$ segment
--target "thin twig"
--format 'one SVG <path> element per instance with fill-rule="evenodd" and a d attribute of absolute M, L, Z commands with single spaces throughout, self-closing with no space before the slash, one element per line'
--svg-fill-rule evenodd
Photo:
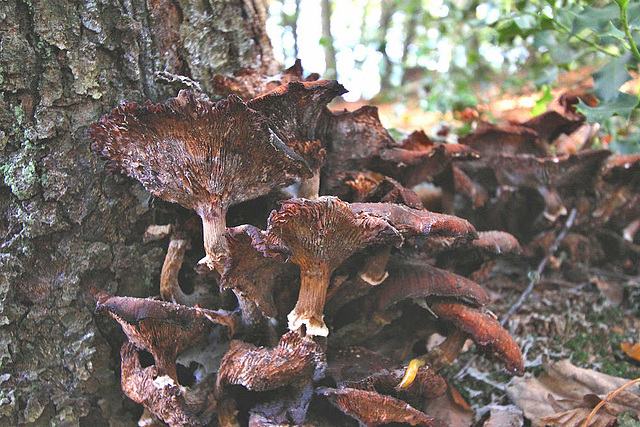
<path fill-rule="evenodd" d="M 592 418 L 596 413 L 602 406 L 610 401 L 618 394 L 626 388 L 636 383 L 640 382 L 640 378 L 637 378 L 625 384 L 610 394 L 604 399 L 599 402 L 597 406 L 593 409 L 584 423 L 583 427 L 588 427 L 589 424 Z"/>
<path fill-rule="evenodd" d="M 575 221 L 577 213 L 577 209 L 573 207 L 562 229 L 550 247 L 546 256 L 540 262 L 534 274 L 531 275 L 529 283 L 516 303 L 515 302 L 503 317 L 500 324 L 504 327 L 512 315 L 522 306 L 529 296 L 540 279 L 545 268 L 551 258 L 557 250 L 559 245 L 564 238 Z M 478 355 L 473 355 L 458 373 L 453 377 L 458 381 L 466 376 L 468 370 L 476 359 Z"/>

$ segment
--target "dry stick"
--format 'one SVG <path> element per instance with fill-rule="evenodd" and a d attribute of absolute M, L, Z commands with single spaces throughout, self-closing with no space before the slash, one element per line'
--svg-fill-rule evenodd
<path fill-rule="evenodd" d="M 640 378 L 637 378 L 631 381 L 630 381 L 608 395 L 605 399 L 600 401 L 596 407 L 592 410 L 585 422 L 583 427 L 588 427 L 589 424 L 592 418 L 600 408 L 610 401 L 618 394 L 626 388 L 636 383 L 640 382 Z"/>
<path fill-rule="evenodd" d="M 503 317 L 500 324 L 504 327 L 509 319 L 525 302 L 533 290 L 536 283 L 538 283 L 547 264 L 557 250 L 560 243 L 565 237 L 570 228 L 573 226 L 577 213 L 577 209 L 573 207 L 562 229 L 550 247 L 546 256 L 541 261 L 536 269 L 535 274 L 531 275 L 529 283 L 527 287 L 523 292 L 518 300 Z M 458 372 L 454 378 L 459 380 L 465 377 L 469 368 L 478 356 L 474 354 L 467 362 L 462 369 Z"/>

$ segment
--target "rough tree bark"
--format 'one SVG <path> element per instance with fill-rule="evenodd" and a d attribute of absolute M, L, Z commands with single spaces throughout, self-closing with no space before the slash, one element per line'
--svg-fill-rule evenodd
<path fill-rule="evenodd" d="M 137 406 L 132 405 L 120 392 L 117 342 L 107 342 L 105 331 L 114 331 L 116 326 L 93 315 L 94 303 L 85 291 L 90 284 L 121 295 L 146 296 L 156 294 L 165 244 L 142 244 L 142 234 L 148 225 L 157 221 L 157 209 L 150 205 L 151 196 L 135 181 L 105 173 L 104 164 L 91 153 L 85 133 L 87 125 L 124 100 L 140 102 L 149 99 L 158 103 L 184 87 L 182 75 L 199 82 L 203 90 L 210 93 L 210 79 L 217 73 L 231 73 L 249 65 L 267 72 L 276 72 L 269 41 L 264 31 L 265 6 L 262 0 L 59 0 L 8 0 L 0 4 L 0 242 L 0 425 L 36 424 L 47 425 L 135 425 Z"/>

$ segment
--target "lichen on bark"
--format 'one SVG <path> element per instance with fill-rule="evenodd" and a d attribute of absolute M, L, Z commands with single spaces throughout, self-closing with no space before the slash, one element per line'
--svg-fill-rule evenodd
<path fill-rule="evenodd" d="M 128 1 L 102 0 L 71 1 L 11 0 L 0 3 L 0 236 L 4 237 L 0 243 L 0 425 L 36 424 L 77 425 L 81 423 L 135 425 L 136 409 L 120 392 L 117 354 L 121 338 L 114 327 L 93 317 L 93 303 L 85 290 L 90 284 L 121 295 L 146 296 L 158 291 L 159 274 L 166 249 L 161 243 L 142 244 L 143 230 L 156 219 L 158 204 L 136 181 L 106 174 L 103 163 L 91 154 L 85 133 L 87 125 L 124 100 L 141 102 L 147 99 L 157 102 L 175 95 L 181 84 L 158 78 L 159 74 L 184 76 L 199 81 L 205 91 L 210 88 L 209 77 L 218 72 L 234 72 L 247 65 L 272 72 L 275 65 L 264 31 L 264 8 L 260 1 L 220 1 L 132 0 Z"/>

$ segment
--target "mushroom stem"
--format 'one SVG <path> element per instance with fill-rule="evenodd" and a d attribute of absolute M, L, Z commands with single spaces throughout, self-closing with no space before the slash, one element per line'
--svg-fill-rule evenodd
<path fill-rule="evenodd" d="M 365 261 L 364 267 L 359 271 L 359 277 L 365 282 L 372 286 L 378 285 L 385 281 L 389 275 L 386 269 L 387 263 L 389 259 L 391 251 L 391 245 L 385 245 L 376 249 Z"/>
<path fill-rule="evenodd" d="M 177 369 L 176 362 L 177 354 L 172 357 L 170 355 L 160 354 L 154 353 L 155 365 L 158 372 L 158 376 L 165 375 L 174 380 L 176 385 L 179 384 L 177 374 Z"/>
<path fill-rule="evenodd" d="M 227 246 L 226 239 L 222 236 L 226 229 L 226 205 L 222 203 L 216 202 L 199 208 L 197 211 L 202 220 L 203 226 L 203 237 L 206 256 L 200 260 L 198 264 L 202 266 L 204 265 L 211 270 L 216 270 L 222 275 L 227 251 Z"/>
<path fill-rule="evenodd" d="M 323 312 L 326 299 L 327 289 L 329 284 L 331 273 L 327 265 L 317 264 L 301 271 L 301 286 L 297 304 L 293 310 L 288 316 L 288 328 L 293 331 L 300 329 L 304 324 L 306 327 L 306 334 L 316 336 L 328 336 L 329 331 L 323 320 L 324 317 Z"/>
<path fill-rule="evenodd" d="M 316 199 L 319 197 L 320 177 L 320 172 L 318 169 L 311 178 L 301 180 L 300 185 L 298 191 L 298 197 L 308 199 Z"/>
<path fill-rule="evenodd" d="M 450 333 L 443 342 L 424 356 L 423 356 L 426 363 L 430 364 L 435 371 L 438 371 L 446 366 L 451 365 L 461 353 L 468 335 L 459 329 L 456 329 Z"/>
<path fill-rule="evenodd" d="M 176 238 L 172 238 L 169 245 L 162 269 L 160 279 L 160 295 L 163 300 L 181 304 L 186 304 L 186 296 L 182 291 L 179 285 L 178 279 L 178 275 L 184 259 L 185 253 L 188 243 L 187 239 Z"/>

